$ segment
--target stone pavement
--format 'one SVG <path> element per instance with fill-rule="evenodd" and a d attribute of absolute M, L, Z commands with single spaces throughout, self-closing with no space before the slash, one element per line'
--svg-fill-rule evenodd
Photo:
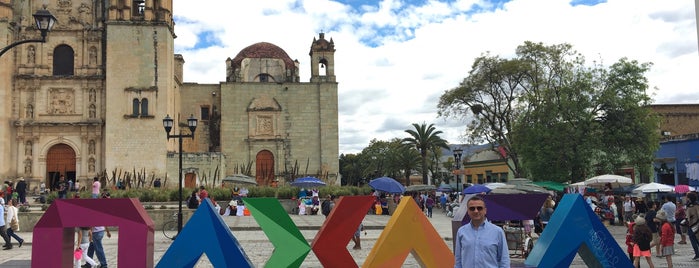
<path fill-rule="evenodd" d="M 265 262 L 271 255 L 273 247 L 252 217 L 224 217 L 224 221 L 231 227 L 232 232 L 256 267 L 263 267 Z M 390 216 L 372 215 L 367 215 L 363 222 L 367 234 L 362 237 L 362 250 L 352 250 L 353 243 L 350 241 L 347 247 L 359 266 L 361 266 L 376 242 L 388 220 Z M 19 235 L 24 238 L 26 242 L 22 248 L 18 248 L 16 244 L 12 250 L 0 251 L 0 268 L 9 268 L 30 267 L 31 262 L 32 234 L 28 232 L 20 232 Z M 293 220 L 310 244 L 324 220 L 323 215 L 304 216 L 290 215 Z M 435 209 L 434 217 L 429 219 L 432 224 L 451 250 L 452 247 L 451 219 L 445 216 L 439 209 Z M 699 267 L 699 262 L 691 261 L 692 249 L 690 244 L 676 244 L 676 253 L 673 257 L 673 263 L 675 267 Z M 160 226 L 156 226 L 154 256 L 156 265 L 172 242 L 163 235 Z M 118 267 L 116 261 L 117 251 L 118 232 L 113 232 L 111 238 L 105 237 L 103 241 L 110 267 Z M 609 230 L 625 252 L 625 228 L 620 226 L 608 226 Z M 301 267 L 323 267 L 311 250 Z M 409 255 L 402 267 L 420 267 L 413 256 Z M 205 255 L 197 263 L 196 267 L 212 267 Z M 524 258 L 512 258 L 512 267 L 524 267 Z M 587 267 L 580 257 L 576 257 L 570 267 Z M 656 267 L 667 267 L 666 260 L 654 257 L 653 261 Z M 641 261 L 642 267 L 646 267 L 645 261 Z M 675 241 L 679 241 L 678 235 Z"/>

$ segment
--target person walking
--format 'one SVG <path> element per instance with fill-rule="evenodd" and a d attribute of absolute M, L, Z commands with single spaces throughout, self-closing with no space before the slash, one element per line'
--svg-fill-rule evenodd
<path fill-rule="evenodd" d="M 662 257 L 665 257 L 669 268 L 673 268 L 672 257 L 674 253 L 674 241 L 675 233 L 674 229 L 673 224 L 668 221 L 668 217 L 665 211 L 661 209 L 656 215 L 655 219 L 658 223 L 660 227 L 660 239 L 661 251 L 657 254 Z"/>
<path fill-rule="evenodd" d="M 504 230 L 488 221 L 486 217 L 487 213 L 487 209 L 485 203 L 481 197 L 477 195 L 470 198 L 467 202 L 467 213 L 470 218 L 470 222 L 460 227 L 457 232 L 454 254 L 455 256 L 455 264 L 454 268 L 464 268 L 477 267 L 481 268 L 500 267 L 510 267 L 510 261 L 507 242 L 505 235 Z"/>
<path fill-rule="evenodd" d="M 18 243 L 18 247 L 22 247 L 24 240 L 20 236 L 15 233 L 19 231 L 19 221 L 17 203 L 17 199 L 9 199 L 7 206 L 7 212 L 5 215 L 5 222 L 10 224 L 6 229 L 8 239 L 11 244 L 11 238 L 14 238 Z"/>
<path fill-rule="evenodd" d="M 20 178 L 16 185 L 15 190 L 18 194 L 18 198 L 19 204 L 27 204 L 26 198 L 27 188 L 27 184 L 24 178 Z"/>
<path fill-rule="evenodd" d="M 104 248 L 102 242 L 103 236 L 104 238 L 105 233 L 108 238 L 111 238 L 111 234 L 109 230 L 106 226 L 96 226 L 92 228 L 92 242 L 89 247 L 87 253 L 88 257 L 93 258 L 94 254 L 96 253 L 98 259 L 100 264 L 100 268 L 107 268 L 108 266 L 107 260 L 105 255 Z M 88 263 L 82 266 L 87 268 Z"/>
<path fill-rule="evenodd" d="M 78 247 L 76 247 L 75 251 L 80 251 L 82 254 L 80 258 L 75 260 L 74 265 L 75 263 L 75 268 L 80 268 L 81 261 L 84 260 L 87 262 L 85 263 L 90 265 L 86 267 L 96 267 L 97 263 L 91 258 L 87 255 L 89 246 L 92 239 L 92 233 L 90 227 L 80 227 L 76 229 L 77 233 L 77 241 Z"/>
<path fill-rule="evenodd" d="M 360 222 L 360 223 L 352 238 L 352 240 L 354 243 L 353 249 L 357 250 L 361 250 L 361 240 L 360 235 L 361 237 L 361 232 L 365 230 L 364 229 L 363 223 Z"/>
<path fill-rule="evenodd" d="M 697 203 L 698 196 L 696 192 L 690 192 L 686 194 L 687 204 L 687 208 L 686 212 L 687 220 L 687 236 L 688 236 L 694 252 L 693 261 L 699 261 L 699 234 L 696 232 L 699 232 L 699 203 Z"/>
<path fill-rule="evenodd" d="M 633 253 L 633 263 L 634 267 L 640 267 L 640 258 L 644 256 L 650 268 L 654 268 L 654 265 L 652 261 L 651 250 L 651 243 L 653 235 L 650 230 L 646 224 L 639 224 L 646 220 L 637 216 L 636 224 L 634 225 L 633 242 L 634 246 Z"/>
<path fill-rule="evenodd" d="M 636 212 L 636 206 L 635 202 L 631 199 L 631 197 L 627 195 L 623 203 L 624 219 L 625 222 L 629 222 L 632 221 L 633 214 Z"/>
<path fill-rule="evenodd" d="M 686 229 L 687 229 L 685 225 L 682 225 L 682 222 L 687 222 L 685 221 L 686 217 L 686 208 L 682 201 L 682 199 L 681 198 L 676 201 L 675 224 L 675 228 L 676 232 L 680 235 L 681 240 L 677 243 L 680 244 L 687 244 L 686 239 Z"/>
<path fill-rule="evenodd" d="M 3 239 L 5 243 L 3 247 L 4 249 L 2 250 L 9 250 L 13 248 L 13 247 L 8 236 L 6 232 L 6 226 L 5 218 L 4 216 L 0 216 L 0 235 Z M 5 211 L 5 206 L 2 204 L 0 204 L 0 215 L 4 215 Z"/>
<path fill-rule="evenodd" d="M 101 183 L 98 177 L 94 177 L 93 180 L 91 193 L 91 197 L 97 199 L 95 198 L 100 198 L 100 195 Z"/>
<path fill-rule="evenodd" d="M 66 182 L 65 178 L 62 174 L 59 178 L 59 180 L 56 184 L 56 187 L 55 187 L 58 193 L 58 198 L 61 199 L 66 199 L 67 197 L 67 192 L 69 188 L 68 182 Z"/>
<path fill-rule="evenodd" d="M 432 213 L 435 202 L 434 198 L 432 195 L 428 195 L 426 202 L 427 213 L 427 217 L 432 218 Z"/>

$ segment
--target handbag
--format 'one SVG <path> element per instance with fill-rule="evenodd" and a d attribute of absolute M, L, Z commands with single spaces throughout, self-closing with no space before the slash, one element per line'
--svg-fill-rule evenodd
<path fill-rule="evenodd" d="M 19 226 L 18 221 L 15 214 L 15 217 L 12 218 L 10 223 L 10 227 L 13 231 L 18 232 L 19 230 Z"/>

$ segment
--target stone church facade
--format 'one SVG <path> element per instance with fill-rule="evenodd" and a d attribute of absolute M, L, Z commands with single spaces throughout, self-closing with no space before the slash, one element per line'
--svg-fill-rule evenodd
<path fill-rule="evenodd" d="M 22 176 L 33 187 L 44 181 L 49 185 L 60 174 L 87 184 L 94 177 L 133 172 L 147 178 L 168 178 L 174 184 L 178 175 L 178 143 L 176 139 L 168 140 L 161 121 L 167 114 L 176 120 L 171 134 L 189 134 L 185 120 L 191 115 L 200 120 L 194 139 L 184 138 L 183 168 L 188 187 L 200 183 L 213 173 L 221 177 L 238 173 L 247 173 L 257 178 L 258 183 L 271 184 L 300 175 L 313 175 L 335 182 L 338 172 L 337 84 L 334 73 L 334 43 L 325 39 L 323 33 L 312 41 L 310 54 L 312 75 L 309 82 L 300 82 L 298 61 L 292 61 L 283 49 L 268 43 L 254 44 L 243 50 L 234 58 L 225 61 L 227 73 L 225 81 L 218 84 L 184 83 L 183 56 L 174 54 L 175 33 L 171 1 L 135 0 L 69 0 L 27 1 L 0 0 L 0 46 L 6 46 L 21 40 L 38 38 L 39 34 L 30 17 L 43 4 L 58 20 L 45 43 L 30 43 L 15 47 L 0 58 L 0 154 L 0 178 L 12 180 Z"/>

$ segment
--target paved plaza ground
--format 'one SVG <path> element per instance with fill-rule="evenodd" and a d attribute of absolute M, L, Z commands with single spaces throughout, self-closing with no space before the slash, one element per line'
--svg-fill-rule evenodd
<path fill-rule="evenodd" d="M 273 247 L 252 217 L 224 217 L 224 221 L 230 226 L 234 235 L 256 267 L 262 267 L 271 255 Z M 361 266 L 380 235 L 390 216 L 372 215 L 367 215 L 363 222 L 366 228 L 367 235 L 362 237 L 362 250 L 352 250 L 353 244 L 351 240 L 347 247 L 359 266 Z M 32 236 L 31 232 L 20 232 L 19 235 L 27 241 L 21 249 L 16 246 L 11 250 L 0 251 L 0 268 L 8 268 L 31 267 Z M 290 215 L 293 220 L 310 244 L 323 222 L 325 217 L 318 215 L 304 216 Z M 437 209 L 430 221 L 450 249 L 452 248 L 451 218 L 446 217 L 441 211 Z M 692 261 L 692 249 L 690 244 L 676 244 L 676 253 L 673 257 L 675 267 L 699 267 L 699 262 Z M 156 226 L 154 256 L 156 265 L 173 241 L 163 236 L 159 226 Z M 118 252 L 117 248 L 118 232 L 114 232 L 112 238 L 105 237 L 103 241 L 108 259 L 109 267 L 118 267 L 116 260 Z M 625 228 L 621 226 L 609 226 L 608 229 L 625 251 Z M 323 267 L 311 250 L 301 267 Z M 419 267 L 414 257 L 410 254 L 402 267 Z M 524 267 L 524 258 L 512 258 L 512 267 Z M 654 257 L 653 261 L 656 267 L 667 267 L 666 260 Z M 587 267 L 579 256 L 574 259 L 571 267 Z M 195 267 L 213 267 L 205 256 L 198 263 Z M 643 260 L 642 267 L 648 267 Z M 675 242 L 680 240 L 678 235 Z"/>

